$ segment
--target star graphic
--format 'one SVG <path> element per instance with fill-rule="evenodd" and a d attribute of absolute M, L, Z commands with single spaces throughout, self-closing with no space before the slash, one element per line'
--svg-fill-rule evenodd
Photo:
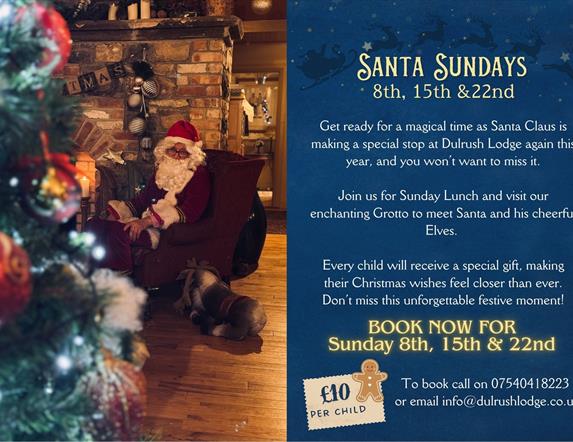
<path fill-rule="evenodd" d="M 567 52 L 563 52 L 561 55 L 560 59 L 565 63 L 569 61 L 570 59 L 570 54 Z"/>
<path fill-rule="evenodd" d="M 372 50 L 372 44 L 371 42 L 367 42 L 365 41 L 362 47 L 366 52 Z"/>

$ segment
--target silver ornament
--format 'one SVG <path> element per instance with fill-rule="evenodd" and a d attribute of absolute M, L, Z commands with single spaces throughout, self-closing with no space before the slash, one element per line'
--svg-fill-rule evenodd
<path fill-rule="evenodd" d="M 135 77 L 134 82 L 134 83 L 136 86 L 140 86 L 144 83 L 144 79 L 143 78 L 138 76 L 139 77 Z"/>
<path fill-rule="evenodd" d="M 149 137 L 143 137 L 140 141 L 140 147 L 145 150 L 151 150 L 153 146 L 153 143 L 151 138 Z"/>
<path fill-rule="evenodd" d="M 135 93 L 130 95 L 129 96 L 127 102 L 129 107 L 134 108 L 141 106 L 142 102 L 142 98 L 140 94 Z"/>
<path fill-rule="evenodd" d="M 158 96 L 159 92 L 159 86 L 155 80 L 147 80 L 143 83 L 142 87 L 142 91 L 145 96 L 150 98 L 154 98 Z"/>
<path fill-rule="evenodd" d="M 129 132 L 130 132 L 135 135 L 137 135 L 143 133 L 145 129 L 146 123 L 145 119 L 144 119 L 140 117 L 136 117 L 130 121 L 128 125 Z"/>

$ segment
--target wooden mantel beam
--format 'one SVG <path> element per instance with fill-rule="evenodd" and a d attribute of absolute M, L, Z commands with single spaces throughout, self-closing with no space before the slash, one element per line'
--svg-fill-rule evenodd
<path fill-rule="evenodd" d="M 244 34 L 243 22 L 236 16 L 220 17 L 210 16 L 206 17 L 197 17 L 169 19 L 119 20 L 110 21 L 106 20 L 96 21 L 79 21 L 71 27 L 72 40 L 77 41 L 135 41 L 167 39 L 214 38 L 222 38 L 229 44 L 241 40 Z"/>

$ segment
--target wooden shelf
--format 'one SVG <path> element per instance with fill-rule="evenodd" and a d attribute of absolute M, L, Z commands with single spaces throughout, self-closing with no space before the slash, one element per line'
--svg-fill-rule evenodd
<path fill-rule="evenodd" d="M 229 45 L 233 42 L 241 40 L 244 34 L 243 23 L 238 17 L 232 16 L 219 17 L 213 16 L 201 17 L 154 19 L 130 20 L 118 20 L 78 21 L 70 28 L 73 41 L 108 41 L 112 39 L 116 41 L 134 41 L 166 39 L 213 38 L 223 38 Z"/>

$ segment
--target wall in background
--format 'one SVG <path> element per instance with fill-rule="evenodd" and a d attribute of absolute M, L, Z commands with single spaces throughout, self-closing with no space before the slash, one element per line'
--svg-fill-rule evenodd
<path fill-rule="evenodd" d="M 287 165 L 286 158 L 287 145 L 286 140 L 287 99 L 286 88 L 287 65 L 286 54 L 286 43 L 277 43 L 237 44 L 234 49 L 233 72 L 256 72 L 275 71 L 280 73 L 277 124 L 277 139 L 274 158 L 273 177 L 273 206 L 282 209 L 286 209 L 286 169 Z"/>

